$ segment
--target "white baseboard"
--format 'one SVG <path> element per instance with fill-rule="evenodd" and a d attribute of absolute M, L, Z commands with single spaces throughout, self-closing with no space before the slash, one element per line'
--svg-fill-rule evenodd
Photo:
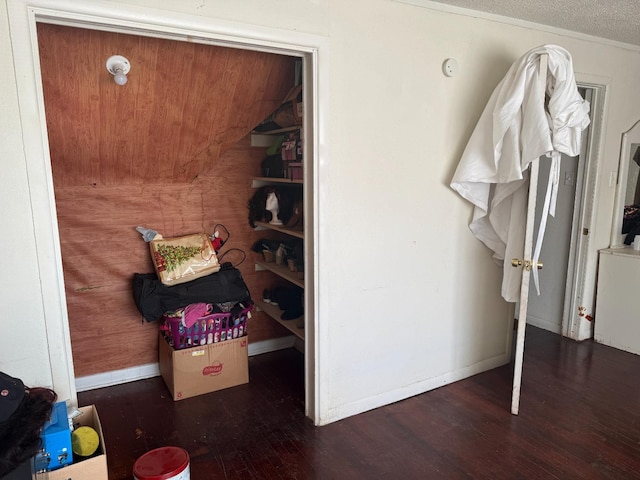
<path fill-rule="evenodd" d="M 158 362 L 149 364 L 118 370 L 75 378 L 77 392 L 79 392 L 116 385 L 133 381 L 154 377 L 160 375 Z"/>
<path fill-rule="evenodd" d="M 328 412 L 327 416 L 320 418 L 317 424 L 319 426 L 324 425 L 355 415 L 417 395 L 452 383 L 474 375 L 509 363 L 510 359 L 510 353 L 505 353 L 443 375 L 412 384 L 392 391 L 335 407 Z"/>
<path fill-rule="evenodd" d="M 546 319 L 544 319 L 534 316 L 527 314 L 527 323 L 534 326 L 551 332 L 557 334 L 561 334 L 561 324 L 557 322 L 552 322 Z"/>
<path fill-rule="evenodd" d="M 90 375 L 76 378 L 75 380 L 77 392 L 81 392 L 120 384 L 155 377 L 160 375 L 158 362 L 119 370 Z M 289 336 L 249 343 L 248 351 L 248 355 L 252 356 L 279 350 L 294 347 L 296 336 Z"/>
<path fill-rule="evenodd" d="M 291 335 L 289 336 L 249 343 L 248 355 L 252 356 L 270 352 L 288 348 L 294 347 L 296 338 L 295 336 Z"/>

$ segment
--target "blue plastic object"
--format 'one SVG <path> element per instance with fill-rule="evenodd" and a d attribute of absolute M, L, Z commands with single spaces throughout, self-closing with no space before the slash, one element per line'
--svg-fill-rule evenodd
<path fill-rule="evenodd" d="M 50 420 L 44 426 L 41 434 L 43 449 L 36 455 L 35 462 L 37 471 L 49 471 L 57 469 L 72 463 L 73 459 L 71 440 L 71 435 L 65 402 L 58 402 L 54 404 Z"/>

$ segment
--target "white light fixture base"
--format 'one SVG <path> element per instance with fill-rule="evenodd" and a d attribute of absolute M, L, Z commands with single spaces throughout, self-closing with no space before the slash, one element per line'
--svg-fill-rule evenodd
<path fill-rule="evenodd" d="M 130 70 L 130 63 L 128 59 L 123 56 L 119 55 L 113 55 L 107 59 L 106 64 L 107 69 L 112 75 L 116 75 L 118 69 L 121 69 L 123 74 L 128 74 Z"/>

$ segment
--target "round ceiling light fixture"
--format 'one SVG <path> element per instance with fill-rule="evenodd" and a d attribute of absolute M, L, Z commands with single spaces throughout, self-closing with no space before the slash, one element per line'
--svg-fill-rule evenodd
<path fill-rule="evenodd" d="M 123 56 L 119 55 L 113 55 L 107 59 L 106 63 L 106 67 L 109 72 L 114 76 L 115 83 L 122 86 L 126 84 L 128 79 L 127 74 L 130 70 L 130 63 L 128 59 Z"/>

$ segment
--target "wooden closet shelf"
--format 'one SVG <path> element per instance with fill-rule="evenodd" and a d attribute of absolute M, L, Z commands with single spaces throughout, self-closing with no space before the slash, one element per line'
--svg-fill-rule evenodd
<path fill-rule="evenodd" d="M 303 186 L 303 180 L 301 179 L 273 178 L 275 177 L 252 177 L 252 188 L 258 188 L 266 185 L 275 184 L 281 184 L 298 185 Z"/>
<path fill-rule="evenodd" d="M 302 125 L 294 125 L 292 126 L 276 129 L 264 131 L 259 131 L 253 130 L 250 134 L 257 135 L 274 135 L 282 133 L 292 132 L 293 131 L 300 130 L 302 127 Z"/>
<path fill-rule="evenodd" d="M 304 280 L 302 272 L 293 272 L 289 270 L 287 266 L 283 265 L 278 265 L 274 262 L 265 262 L 261 260 L 256 260 L 255 265 L 255 271 L 268 270 L 274 273 L 288 281 L 304 289 Z"/>
<path fill-rule="evenodd" d="M 255 301 L 256 304 L 260 310 L 264 311 L 267 315 L 275 320 L 300 339 L 304 340 L 304 328 L 298 328 L 297 325 L 301 318 L 304 323 L 304 316 L 295 319 L 289 320 L 282 320 L 281 316 L 283 312 L 279 307 L 272 305 L 262 301 Z"/>
<path fill-rule="evenodd" d="M 304 238 L 304 232 L 301 230 L 296 230 L 283 226 L 272 225 L 268 222 L 256 221 L 257 229 L 268 229 L 276 231 L 292 236 L 302 239 Z"/>

